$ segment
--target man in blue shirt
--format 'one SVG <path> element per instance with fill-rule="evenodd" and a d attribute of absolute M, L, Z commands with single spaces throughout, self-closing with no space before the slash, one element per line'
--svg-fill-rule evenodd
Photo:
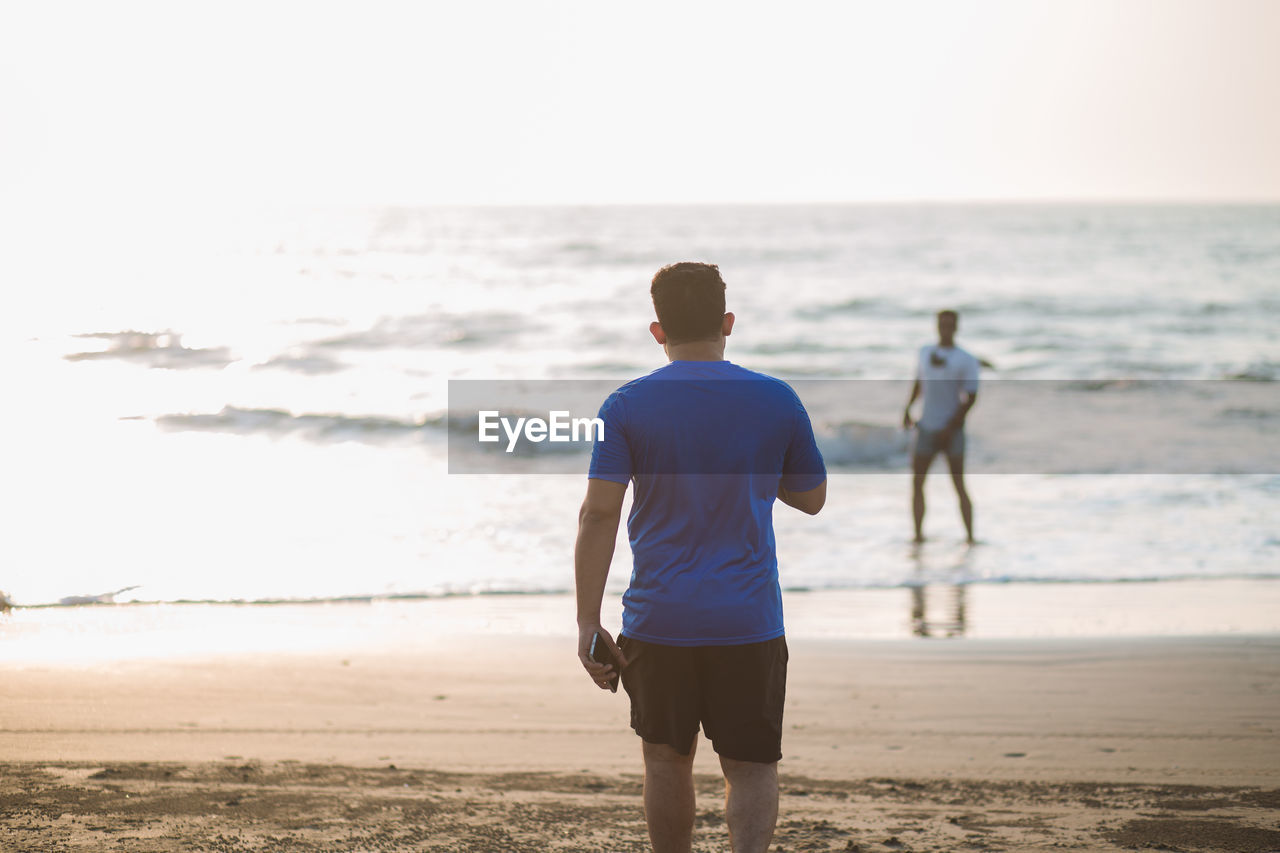
<path fill-rule="evenodd" d="M 777 780 L 787 659 L 772 518 L 775 499 L 813 515 L 825 504 L 826 473 L 805 408 L 788 384 L 724 361 L 725 338 L 732 332 L 735 316 L 725 312 L 725 286 L 716 265 L 680 262 L 660 269 L 650 287 L 658 320 L 649 329 L 671 363 L 618 389 L 600 408 L 605 436 L 594 445 L 575 551 L 580 662 L 602 689 L 618 675 L 611 666 L 592 661 L 588 652 L 595 635 L 619 658 L 622 682 L 631 700 L 631 725 L 643 739 L 645 812 L 654 851 L 690 851 L 694 818 L 693 759 L 700 724 L 719 756 L 726 780 L 726 816 L 734 853 L 767 850 L 777 818 Z M 634 561 L 618 642 L 601 626 L 600 609 L 627 484 L 635 484 L 628 530 Z"/>

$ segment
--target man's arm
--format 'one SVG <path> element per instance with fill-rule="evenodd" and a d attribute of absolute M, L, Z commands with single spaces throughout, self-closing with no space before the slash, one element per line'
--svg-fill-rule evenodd
<path fill-rule="evenodd" d="M 820 485 L 812 489 L 800 492 L 787 490 L 780 485 L 778 491 L 778 499 L 790 506 L 811 515 L 815 515 L 824 507 L 827 489 L 827 482 L 825 478 Z"/>
<path fill-rule="evenodd" d="M 578 656 L 585 669 L 598 686 L 606 690 L 613 673 L 611 666 L 596 663 L 588 657 L 592 637 L 597 631 L 616 654 L 621 664 L 625 666 L 626 660 L 611 636 L 600 624 L 600 611 L 605 586 L 615 546 L 626 484 L 600 479 L 589 479 L 586 497 L 580 510 L 578 532 L 575 547 L 575 579 L 579 633 Z"/>
<path fill-rule="evenodd" d="M 967 353 L 963 365 L 963 373 L 962 377 L 964 397 L 945 427 L 944 432 L 949 435 L 963 429 L 968 412 L 976 402 L 979 383 L 980 361 Z"/>
<path fill-rule="evenodd" d="M 921 391 L 921 386 L 919 378 L 915 378 L 909 398 L 904 409 L 903 418 L 903 425 L 904 429 L 908 429 L 914 424 L 910 414 L 910 410 L 912 405 L 919 396 Z"/>
<path fill-rule="evenodd" d="M 961 402 L 955 413 L 944 428 L 944 433 L 949 435 L 963 428 L 967 414 L 976 402 L 977 395 L 977 391 L 967 392 L 967 399 Z"/>

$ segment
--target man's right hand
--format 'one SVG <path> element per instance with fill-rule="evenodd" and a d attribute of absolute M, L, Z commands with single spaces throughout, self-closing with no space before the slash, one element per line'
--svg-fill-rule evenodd
<path fill-rule="evenodd" d="M 902 423 L 904 429 L 910 429 L 913 425 L 913 420 L 910 414 L 910 408 L 904 410 Z"/>
<path fill-rule="evenodd" d="M 611 665 L 594 662 L 590 657 L 591 640 L 597 632 L 612 651 L 621 666 L 625 667 L 627 663 L 626 657 L 618 647 L 610 633 L 598 624 L 583 624 L 579 626 L 578 657 L 589 677 L 602 689 L 609 689 L 609 683 L 616 674 Z"/>

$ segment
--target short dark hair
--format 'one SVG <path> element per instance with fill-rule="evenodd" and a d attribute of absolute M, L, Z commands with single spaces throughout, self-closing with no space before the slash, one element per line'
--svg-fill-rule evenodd
<path fill-rule="evenodd" d="M 940 321 L 944 317 L 949 317 L 954 321 L 958 321 L 958 314 L 955 310 L 949 309 L 945 309 L 937 312 L 937 317 Z"/>
<path fill-rule="evenodd" d="M 657 317 L 670 343 L 683 343 L 693 341 L 717 339 L 725 312 L 725 284 L 716 265 L 696 262 L 680 262 L 665 266 L 656 273 L 651 282 L 651 294 Z"/>

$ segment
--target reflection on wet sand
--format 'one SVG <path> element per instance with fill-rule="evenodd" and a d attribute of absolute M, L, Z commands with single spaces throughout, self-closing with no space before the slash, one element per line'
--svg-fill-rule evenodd
<path fill-rule="evenodd" d="M 967 585 L 959 582 L 941 583 L 929 583 L 926 578 L 938 576 L 937 565 L 931 570 L 926 564 L 922 543 L 913 543 L 909 556 L 914 564 L 914 578 L 909 588 L 911 597 L 910 622 L 913 635 L 927 638 L 936 637 L 949 638 L 965 636 L 968 625 L 966 605 Z M 953 577 L 965 577 L 968 573 L 972 544 L 964 550 L 957 563 L 946 570 L 946 575 Z"/>
<path fill-rule="evenodd" d="M 911 618 L 912 634 L 921 637 L 961 637 L 965 635 L 967 625 L 966 616 L 966 596 L 967 586 L 963 584 L 944 585 L 917 585 L 910 587 L 911 597 Z M 932 601 L 934 606 L 931 611 L 928 603 Z"/>

